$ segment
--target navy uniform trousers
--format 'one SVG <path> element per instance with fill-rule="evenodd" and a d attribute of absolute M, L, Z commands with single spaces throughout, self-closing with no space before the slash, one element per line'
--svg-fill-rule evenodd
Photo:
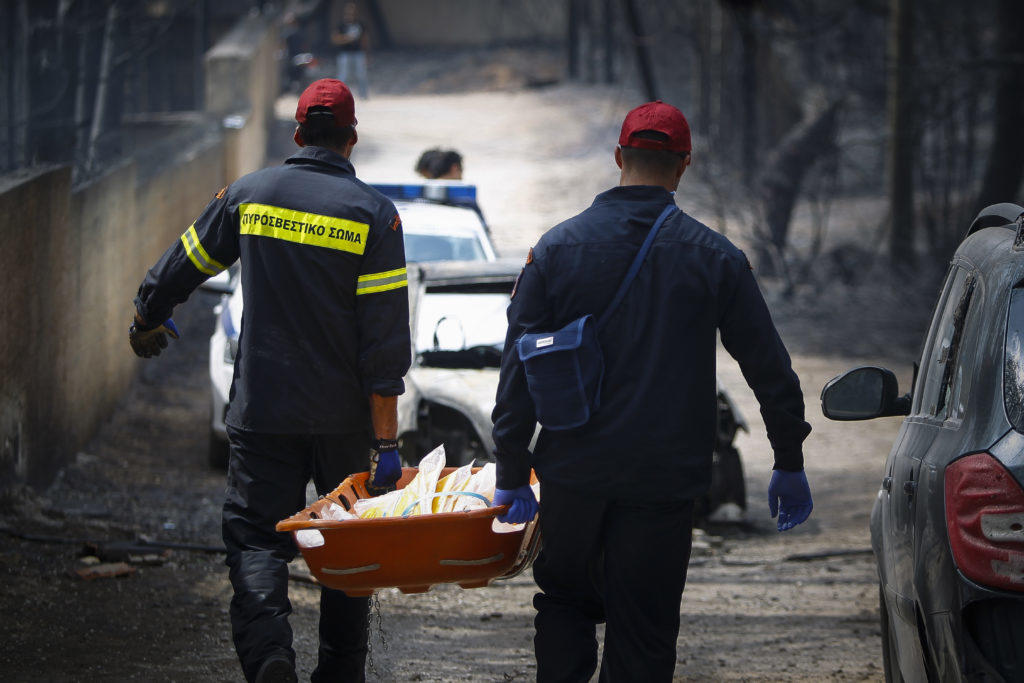
<path fill-rule="evenodd" d="M 304 509 L 306 484 L 312 478 L 319 496 L 330 492 L 349 474 L 367 470 L 370 441 L 369 433 L 318 435 L 272 434 L 253 433 L 228 427 L 230 454 L 227 491 L 221 523 L 234 595 L 229 608 L 234 642 L 247 681 L 253 681 L 264 659 L 279 653 L 294 661 L 291 628 L 287 621 L 292 608 L 288 599 L 288 563 L 298 552 L 290 534 L 275 532 L 275 523 Z M 341 591 L 321 588 L 318 664 L 311 681 L 363 681 L 367 644 L 368 597 L 351 598 Z"/>
<path fill-rule="evenodd" d="M 646 504 L 609 500 L 542 482 L 540 516 L 543 549 L 534 564 L 534 578 L 542 592 L 534 597 L 536 637 L 537 681 L 589 681 L 597 666 L 596 623 L 607 623 L 599 681 L 671 681 L 675 667 L 680 605 L 690 555 L 693 514 L 693 500 Z"/>

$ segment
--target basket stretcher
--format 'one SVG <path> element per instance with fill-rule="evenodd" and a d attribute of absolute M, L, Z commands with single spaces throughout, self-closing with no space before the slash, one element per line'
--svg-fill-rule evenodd
<path fill-rule="evenodd" d="M 455 583 L 464 588 L 484 587 L 497 579 L 508 579 L 520 574 L 531 565 L 540 549 L 540 533 L 536 518 L 518 530 L 500 534 L 491 529 L 496 517 L 506 511 L 507 505 L 456 512 L 363 519 L 335 520 L 323 518 L 323 510 L 334 503 L 349 511 L 358 499 L 371 497 L 365 485 L 370 473 L 364 472 L 349 476 L 332 492 L 276 525 L 278 532 L 291 532 L 313 576 L 324 586 L 344 591 L 351 596 L 368 596 L 379 588 L 396 587 L 404 593 L 421 593 L 438 583 Z M 300 541 L 296 532 L 315 529 L 322 537 L 322 546 Z M 405 467 L 396 487 L 404 488 L 418 472 L 417 468 Z M 439 476 L 444 477 L 458 468 L 446 466 Z"/>

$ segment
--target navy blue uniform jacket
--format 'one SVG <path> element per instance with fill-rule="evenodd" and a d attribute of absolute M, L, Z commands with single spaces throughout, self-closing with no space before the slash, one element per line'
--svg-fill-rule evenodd
<path fill-rule="evenodd" d="M 391 201 L 357 179 L 350 161 L 324 148 L 306 146 L 281 165 L 246 175 L 218 193 L 198 219 L 149 271 L 134 302 L 147 324 L 164 320 L 200 283 L 240 258 L 244 307 L 226 423 L 235 428 L 264 433 L 345 433 L 370 429 L 368 393 L 393 396 L 404 392 L 403 378 L 411 362 L 407 283 L 401 222 Z"/>
<path fill-rule="evenodd" d="M 532 250 L 508 309 L 509 322 L 493 419 L 499 488 L 511 489 L 527 483 L 531 464 L 541 479 L 604 497 L 652 500 L 686 499 L 704 494 L 710 485 L 712 456 L 716 434 L 716 331 L 738 364 L 761 405 L 777 469 L 802 470 L 802 442 L 811 429 L 804 419 L 804 403 L 799 383 L 744 254 L 727 239 L 680 211 L 664 222 L 640 272 L 599 338 L 606 362 L 600 408 L 583 427 L 562 431 L 542 430 L 532 457 L 528 448 L 536 427 L 535 410 L 513 342 L 524 333 L 555 330 L 586 313 L 599 317 L 613 297 L 652 224 L 673 196 L 661 186 L 617 187 L 598 195 L 591 207 L 547 232 Z"/>

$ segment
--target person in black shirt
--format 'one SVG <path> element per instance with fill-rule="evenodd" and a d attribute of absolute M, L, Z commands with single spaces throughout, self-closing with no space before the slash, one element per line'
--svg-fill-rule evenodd
<path fill-rule="evenodd" d="M 392 488 L 402 472 L 396 442 L 397 404 L 411 360 L 407 285 L 401 221 L 391 201 L 356 178 L 349 156 L 357 140 L 353 98 L 344 82 L 324 78 L 311 84 L 299 98 L 295 139 L 301 149 L 282 165 L 248 174 L 218 192 L 198 219 L 149 271 L 139 289 L 129 340 L 138 356 L 155 356 L 177 332 L 170 318 L 174 306 L 185 300 L 200 283 L 240 259 L 244 307 L 226 423 L 231 450 L 222 527 L 234 593 L 230 613 L 235 646 L 247 681 L 296 681 L 289 614 L 287 563 L 297 554 L 291 535 L 275 532 L 275 524 L 305 507 L 305 488 L 311 477 L 320 496 L 330 492 L 349 474 L 370 468 L 373 487 Z M 363 680 L 367 643 L 368 598 L 350 598 L 340 591 L 322 588 L 319 659 L 312 681 Z"/>
<path fill-rule="evenodd" d="M 515 342 L 524 334 L 557 330 L 586 314 L 600 316 L 613 297 L 657 217 L 674 204 L 674 193 L 691 159 L 690 130 L 683 114 L 673 106 L 653 101 L 631 111 L 624 120 L 615 159 L 622 171 L 619 186 L 598 195 L 591 207 L 547 232 L 530 252 L 508 307 L 508 329 L 493 417 L 497 467 L 496 504 L 510 504 L 501 521 L 522 522 L 532 517 L 538 505 L 528 484 L 532 466 L 540 481 L 540 519 L 543 547 L 533 569 L 538 588 L 535 643 L 538 681 L 588 680 L 597 668 L 595 623 L 607 622 L 600 680 L 670 681 L 675 667 L 680 605 L 691 548 L 693 501 L 709 488 L 716 431 L 716 348 L 718 332 L 759 400 L 776 463 L 769 488 L 770 508 L 781 532 L 805 521 L 813 506 L 803 467 L 802 443 L 809 432 L 800 384 L 743 253 L 722 236 L 677 209 L 667 214 L 637 275 L 597 337 L 605 360 L 599 407 L 581 427 L 541 430 L 533 453 L 529 449 L 538 418 Z"/>
<path fill-rule="evenodd" d="M 365 26 L 358 18 L 358 10 L 355 3 L 350 2 L 345 5 L 343 11 L 343 19 L 331 35 L 331 43 L 337 47 L 337 79 L 348 83 L 350 76 L 354 76 L 357 82 L 360 97 L 366 99 L 368 95 L 367 55 L 369 50 L 369 42 Z"/>

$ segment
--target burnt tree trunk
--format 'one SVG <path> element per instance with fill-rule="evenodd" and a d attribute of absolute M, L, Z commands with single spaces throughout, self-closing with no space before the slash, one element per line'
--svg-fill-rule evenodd
<path fill-rule="evenodd" d="M 579 52 L 579 30 L 580 0 L 568 0 L 567 7 L 567 51 L 568 75 L 570 80 L 577 80 L 580 75 Z"/>
<path fill-rule="evenodd" d="M 713 81 L 712 62 L 712 41 L 715 34 L 712 28 L 711 8 L 709 0 L 703 0 L 698 4 L 697 15 L 697 34 L 696 39 L 698 74 L 697 123 L 707 136 L 711 130 L 712 114 L 712 85 Z"/>
<path fill-rule="evenodd" d="M 977 202 L 977 209 L 1000 202 L 1020 202 L 1017 194 L 1024 171 L 1024 41 L 1024 5 L 1018 0 L 1000 0 L 998 10 L 998 58 L 1001 63 L 996 87 L 994 132 L 981 190 Z"/>
<path fill-rule="evenodd" d="M 913 57 L 913 0 L 890 0 L 888 102 L 889 133 L 888 160 L 889 227 L 890 231 L 889 255 L 893 265 L 911 267 L 914 263 L 914 211 L 913 202 L 914 184 L 913 179 L 916 144 L 916 124 L 914 120 L 913 98 L 909 91 Z"/>
<path fill-rule="evenodd" d="M 28 166 L 31 160 L 30 155 L 29 125 L 30 99 L 29 28 L 27 0 L 19 0 L 14 10 L 13 33 L 13 46 L 11 50 L 13 61 L 12 74 L 10 78 L 11 104 L 10 111 L 12 136 L 13 168 Z"/>
<path fill-rule="evenodd" d="M 767 275 L 777 275 L 784 270 L 783 256 L 786 249 L 790 220 L 806 172 L 817 160 L 834 149 L 837 129 L 837 116 L 841 103 L 836 101 L 806 118 L 783 137 L 780 143 L 769 155 L 757 182 L 757 194 L 761 216 L 761 224 L 757 231 L 758 242 L 755 246 L 759 270 Z"/>
<path fill-rule="evenodd" d="M 736 23 L 741 39 L 740 97 L 742 116 L 741 141 L 742 148 L 741 155 L 741 175 L 745 184 L 750 187 L 755 176 L 755 167 L 758 156 L 758 120 L 757 65 L 758 43 L 754 22 L 752 5 L 740 3 L 735 7 Z"/>
<path fill-rule="evenodd" d="M 603 0 L 602 8 L 603 62 L 603 68 L 604 82 L 611 85 L 614 81 L 614 63 L 615 43 L 614 32 L 615 20 L 613 8 L 613 0 Z"/>
<path fill-rule="evenodd" d="M 656 82 L 650 57 L 649 48 L 650 38 L 645 34 L 636 0 L 623 0 L 624 10 L 635 48 L 637 63 L 643 83 L 645 95 L 650 102 L 658 99 Z"/>

